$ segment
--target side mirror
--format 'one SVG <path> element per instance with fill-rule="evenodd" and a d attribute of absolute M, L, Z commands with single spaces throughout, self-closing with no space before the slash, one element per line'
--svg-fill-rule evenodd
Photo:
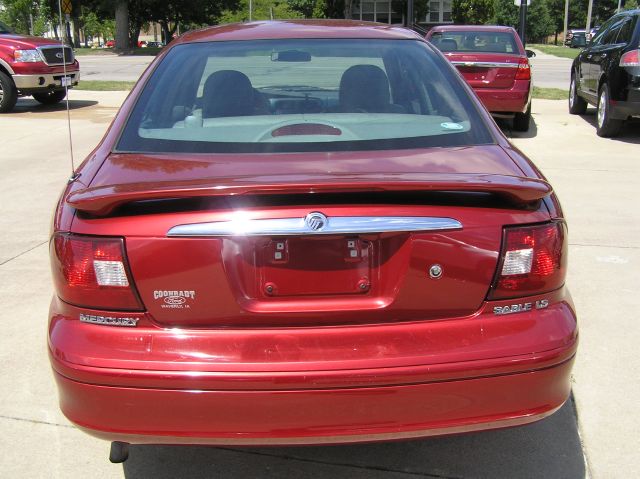
<path fill-rule="evenodd" d="M 527 49 L 526 52 L 527 58 L 531 58 L 536 56 L 536 53 L 534 51 L 530 50 Z"/>

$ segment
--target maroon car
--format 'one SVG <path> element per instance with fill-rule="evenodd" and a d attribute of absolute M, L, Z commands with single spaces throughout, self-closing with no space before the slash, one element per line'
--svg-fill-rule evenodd
<path fill-rule="evenodd" d="M 531 115 L 531 69 L 528 57 L 535 54 L 525 50 L 514 28 L 502 26 L 448 25 L 435 27 L 426 35 L 426 39 L 435 45 L 459 70 L 489 111 L 495 116 L 513 118 L 513 128 L 518 131 L 528 131 Z"/>
<path fill-rule="evenodd" d="M 112 461 L 125 461 L 129 443 L 259 445 L 367 442 L 476 431 L 531 423 L 554 413 L 567 399 L 578 334 L 574 309 L 565 282 L 567 259 L 567 226 L 551 186 L 529 160 L 512 147 L 456 71 L 434 47 L 407 29 L 349 21 L 290 21 L 227 25 L 185 34 L 163 50 L 133 89 L 108 131 L 65 188 L 56 211 L 50 246 L 55 291 L 49 317 L 49 352 L 64 414 L 84 431 L 112 442 Z"/>

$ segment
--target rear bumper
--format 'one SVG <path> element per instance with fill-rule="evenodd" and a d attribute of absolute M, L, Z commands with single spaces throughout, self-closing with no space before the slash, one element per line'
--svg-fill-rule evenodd
<path fill-rule="evenodd" d="M 214 391 L 129 388 L 101 386 L 77 382 L 56 374 L 62 410 L 69 419 L 90 434 L 103 439 L 134 443 L 185 444 L 283 445 L 364 442 L 404 439 L 467 432 L 526 424 L 540 419 L 552 413 L 562 405 L 570 393 L 569 376 L 572 364 L 572 360 L 552 368 L 525 373 L 458 381 L 386 387 L 306 390 L 254 391 Z"/>
<path fill-rule="evenodd" d="M 515 80 L 513 86 L 508 89 L 494 89 L 488 88 L 484 89 L 475 89 L 475 91 L 487 109 L 492 113 L 525 113 L 530 102 L 531 92 L 531 82 L 527 80 Z"/>
<path fill-rule="evenodd" d="M 17 89 L 21 91 L 26 90 L 58 89 L 62 88 L 61 79 L 64 75 L 64 73 L 38 73 L 34 74 L 22 74 L 13 75 L 13 79 Z M 72 86 L 77 85 L 80 79 L 80 73 L 79 69 L 74 71 L 67 71 L 66 75 L 72 77 Z"/>
<path fill-rule="evenodd" d="M 49 352 L 59 390 L 61 410 L 72 422 L 99 438 L 136 443 L 185 444 L 311 444 L 379 441 L 465 432 L 524 424 L 545 417 L 561 406 L 570 392 L 570 372 L 577 345 L 577 320 L 565 289 L 529 300 L 548 300 L 548 308 L 495 316 L 493 307 L 508 305 L 509 301 L 487 303 L 476 316 L 439 321 L 334 327 L 225 330 L 178 330 L 153 327 L 123 328 L 81 323 L 76 316 L 80 310 L 53 300 L 49 336 Z"/>
<path fill-rule="evenodd" d="M 612 101 L 611 103 L 612 109 L 611 114 L 614 119 L 626 120 L 628 117 L 635 116 L 640 116 L 640 89 L 634 89 L 629 92 L 629 97 L 628 101 Z"/>

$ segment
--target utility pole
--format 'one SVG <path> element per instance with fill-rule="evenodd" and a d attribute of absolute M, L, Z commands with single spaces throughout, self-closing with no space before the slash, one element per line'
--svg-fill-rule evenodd
<path fill-rule="evenodd" d="M 252 13 L 253 7 L 252 0 L 249 0 L 249 21 L 252 21 Z"/>
<path fill-rule="evenodd" d="M 414 19 L 414 0 L 408 0 L 407 3 L 407 19 L 406 23 L 408 28 L 412 28 L 413 27 Z"/>
<path fill-rule="evenodd" d="M 520 11 L 519 32 L 520 36 L 523 46 L 526 46 L 526 26 L 527 4 L 527 0 L 520 0 Z"/>
<path fill-rule="evenodd" d="M 587 17 L 587 21 L 585 31 L 586 29 L 585 35 L 589 34 L 591 27 L 592 10 L 593 6 L 593 0 L 589 0 Z"/>
<path fill-rule="evenodd" d="M 568 24 L 569 6 L 569 0 L 565 0 L 564 22 L 563 39 L 563 45 L 565 45 L 568 28 Z"/>

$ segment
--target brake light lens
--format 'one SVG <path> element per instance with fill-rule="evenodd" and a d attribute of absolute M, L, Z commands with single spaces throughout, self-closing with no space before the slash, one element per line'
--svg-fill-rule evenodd
<path fill-rule="evenodd" d="M 560 220 L 546 224 L 521 227 L 509 227 L 504 230 L 502 251 L 499 265 L 492 289 L 489 294 L 489 299 L 502 299 L 532 295 L 552 291 L 561 287 L 565 283 L 567 257 L 566 224 Z"/>
<path fill-rule="evenodd" d="M 522 58 L 519 60 L 518 67 L 516 73 L 515 80 L 531 80 L 531 70 L 529 62 L 527 58 Z"/>
<path fill-rule="evenodd" d="M 63 301 L 78 306 L 99 309 L 138 311 L 144 309 L 133 284 L 124 251 L 124 243 L 122 238 L 102 238 L 59 233 L 55 235 L 51 244 L 51 258 L 54 283 L 57 294 Z"/>
<path fill-rule="evenodd" d="M 620 63 L 620 67 L 636 67 L 640 66 L 640 50 L 632 50 L 627 52 L 621 56 Z"/>

